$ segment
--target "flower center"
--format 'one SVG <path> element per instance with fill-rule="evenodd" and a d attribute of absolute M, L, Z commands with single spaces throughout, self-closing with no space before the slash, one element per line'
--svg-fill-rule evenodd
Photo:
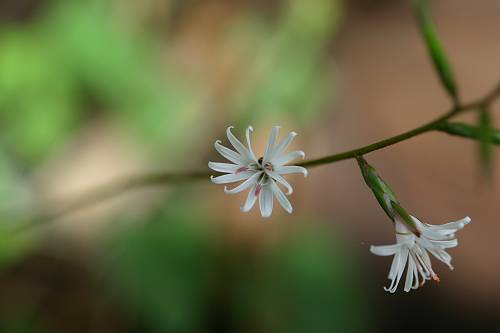
<path fill-rule="evenodd" d="M 264 165 L 262 165 L 263 161 L 263 157 L 261 157 L 258 159 L 259 169 L 261 170 L 274 171 L 274 169 L 273 165 L 269 162 L 264 163 Z"/>

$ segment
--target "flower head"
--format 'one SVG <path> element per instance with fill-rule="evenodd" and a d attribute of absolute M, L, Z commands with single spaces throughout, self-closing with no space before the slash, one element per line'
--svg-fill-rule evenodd
<path fill-rule="evenodd" d="M 224 157 L 232 163 L 209 162 L 208 166 L 215 171 L 227 173 L 217 177 L 211 177 L 212 182 L 218 184 L 224 184 L 242 181 L 242 183 L 232 189 L 224 188 L 225 192 L 229 194 L 235 194 L 250 188 L 246 201 L 240 210 L 247 212 L 252 208 L 258 199 L 262 217 L 270 217 L 273 209 L 273 196 L 277 199 L 281 206 L 290 214 L 293 210 L 292 206 L 278 184 L 284 187 L 289 195 L 294 191 L 282 175 L 294 173 L 301 173 L 307 177 L 307 170 L 299 166 L 291 166 L 285 165 L 298 157 L 304 158 L 304 151 L 293 151 L 285 154 L 286 149 L 297 134 L 291 131 L 279 144 L 277 143 L 279 126 L 273 127 L 272 131 L 263 156 L 258 159 L 251 146 L 250 133 L 254 128 L 248 127 L 246 131 L 246 146 L 231 133 L 232 125 L 226 129 L 227 137 L 236 151 L 227 148 L 221 144 L 218 139 L 215 143 L 215 149 Z"/>
<path fill-rule="evenodd" d="M 460 220 L 441 225 L 431 225 L 423 223 L 413 216 L 411 217 L 421 237 L 416 236 L 402 219 L 396 215 L 394 220 L 395 222 L 396 244 L 379 246 L 371 246 L 370 250 L 373 254 L 381 256 L 394 256 L 388 277 L 391 281 L 390 287 L 383 287 L 387 291 L 394 293 L 407 265 L 407 270 L 404 289 L 407 293 L 411 289 L 416 289 L 430 279 L 439 282 L 440 280 L 432 267 L 429 253 L 442 262 L 448 265 L 450 269 L 454 269 L 451 263 L 451 256 L 445 250 L 449 248 L 456 247 L 458 243 L 455 237 L 455 232 L 461 229 L 472 220 L 468 216 Z"/>

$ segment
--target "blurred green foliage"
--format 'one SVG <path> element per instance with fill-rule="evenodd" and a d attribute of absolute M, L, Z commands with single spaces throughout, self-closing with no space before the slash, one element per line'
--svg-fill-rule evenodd
<path fill-rule="evenodd" d="M 291 226 L 289 234 L 279 242 L 267 253 L 263 255 L 255 272 L 256 278 L 244 299 L 251 299 L 252 311 L 256 317 L 248 323 L 256 322 L 261 325 L 254 331 L 263 332 L 285 332 L 289 333 L 322 332 L 365 332 L 370 319 L 363 308 L 363 297 L 361 293 L 358 267 L 352 263 L 349 249 L 344 246 L 334 234 L 323 225 L 308 221 Z"/>
<path fill-rule="evenodd" d="M 183 38 L 182 29 L 157 30 L 139 18 L 126 17 L 117 9 L 122 3 L 115 0 L 54 0 L 45 2 L 31 20 L 20 22 L 0 22 L 0 240 L 0 265 L 4 270 L 39 245 L 37 234 L 13 234 L 10 228 L 30 212 L 19 207 L 28 207 L 37 193 L 33 191 L 30 177 L 42 163 L 57 155 L 58 149 L 72 146 L 81 130 L 103 119 L 121 128 L 147 151 L 154 161 L 173 160 L 188 156 L 189 150 L 207 151 L 205 134 L 237 122 L 281 122 L 315 121 L 332 94 L 332 78 L 328 50 L 339 20 L 338 1 L 320 0 L 311 3 L 300 0 L 281 1 L 275 15 L 263 15 L 262 7 L 252 4 L 226 20 L 223 31 L 206 53 L 186 65 L 181 63 Z M 120 228 L 113 228 L 103 246 L 106 254 L 100 262 L 118 307 L 125 307 L 137 322 L 137 332 L 253 332 L 309 332 L 312 326 L 318 332 L 361 328 L 358 317 L 362 311 L 354 269 L 337 238 L 314 223 L 307 227 L 301 223 L 263 253 L 250 246 L 231 244 L 220 223 L 201 211 L 201 202 L 191 193 L 165 204 L 166 208 L 129 222 L 119 217 Z M 39 332 L 29 320 L 0 321 L 0 332 Z M 231 49 L 234 45 L 240 55 L 230 75 L 220 75 L 210 67 L 225 67 L 225 57 L 216 56 Z M 159 15 L 168 21 L 179 8 L 186 10 L 188 2 L 170 1 L 164 4 L 171 15 Z M 223 94 L 216 90 L 217 85 L 229 87 Z M 131 1 L 127 6 L 148 6 Z M 208 38 L 200 28 L 201 40 Z M 192 2 L 193 9 L 203 4 Z M 202 70 L 190 71 L 190 65 Z M 196 18 L 186 25 L 199 23 Z"/>
<path fill-rule="evenodd" d="M 146 225 L 132 225 L 116 235 L 111 250 L 110 261 L 105 263 L 111 272 L 110 282 L 117 295 L 127 303 L 140 318 L 147 328 L 156 332 L 192 332 L 201 330 L 209 294 L 209 286 L 212 276 L 214 261 L 218 245 L 213 231 L 209 226 L 196 222 L 196 217 L 191 214 L 180 215 L 161 213 L 152 217 Z"/>
<path fill-rule="evenodd" d="M 263 117 L 274 119 L 295 119 L 299 121 L 313 120 L 320 110 L 324 109 L 326 103 L 334 92 L 332 74 L 324 68 L 330 68 L 327 57 L 329 44 L 335 34 L 340 15 L 339 1 L 320 0 L 312 2 L 297 0 L 289 0 L 284 2 L 284 9 L 277 20 L 276 24 L 264 29 L 255 24 L 255 20 L 246 20 L 250 25 L 244 32 L 255 35 L 251 49 L 251 56 L 247 57 L 248 63 L 245 72 L 232 100 L 231 107 L 234 113 L 243 114 L 245 120 Z"/>
<path fill-rule="evenodd" d="M 332 89 L 330 72 L 326 71 L 328 46 L 337 25 L 339 9 L 336 1 L 321 0 L 311 4 L 302 1 L 292 0 L 284 2 L 282 11 L 275 22 L 264 23 L 251 12 L 245 12 L 229 25 L 226 43 L 230 44 L 238 40 L 248 44 L 245 65 L 237 69 L 240 73 L 227 100 L 206 106 L 206 93 L 211 90 L 211 79 L 183 73 L 170 52 L 176 46 L 169 42 L 169 34 L 162 37 L 167 41 L 160 40 L 160 36 L 140 27 L 141 22 L 126 22 L 114 12 L 113 1 L 70 1 L 53 1 L 29 24 L 21 26 L 4 24 L 0 32 L 0 118 L 2 125 L 1 140 L 6 149 L 30 167 L 47 157 L 54 149 L 70 142 L 72 137 L 88 118 L 96 114 L 107 114 L 133 130 L 135 137 L 155 151 L 170 150 L 171 157 L 183 155 L 178 148 L 178 139 L 182 137 L 186 145 L 195 142 L 204 127 L 200 120 L 217 114 L 217 109 L 227 107 L 236 119 L 255 120 L 275 114 L 288 121 L 295 119 L 314 119 L 311 115 L 321 109 Z M 222 120 L 223 126 L 227 125 L 228 120 Z"/>
<path fill-rule="evenodd" d="M 180 203 L 176 208 L 166 208 L 164 213 L 154 214 L 146 224 L 138 225 L 133 223 L 113 236 L 103 265 L 104 271 L 117 299 L 124 301 L 131 313 L 140 313 L 139 326 L 150 332 L 289 332 L 325 332 L 339 331 L 361 332 L 370 320 L 363 309 L 361 283 L 356 277 L 361 276 L 348 251 L 339 241 L 332 230 L 312 221 L 296 224 L 280 236 L 280 240 L 270 247 L 256 251 L 243 245 L 231 244 L 218 224 Z"/>
<path fill-rule="evenodd" d="M 97 113 L 109 113 L 132 128 L 139 140 L 153 147 L 175 147 L 177 137 L 182 135 L 189 117 L 185 114 L 186 109 L 192 108 L 195 92 L 194 86 L 178 84 L 174 77 L 163 78 L 157 68 L 160 67 L 159 58 L 155 60 L 152 41 L 148 34 L 138 34 L 132 29 L 127 30 L 110 8 L 110 1 L 59 1 L 31 24 L 23 27 L 5 26 L 0 33 L 0 117 L 2 124 L 2 141 L 8 150 L 13 152 L 30 166 L 46 157 L 53 149 L 66 143 L 88 117 Z"/>
<path fill-rule="evenodd" d="M 29 315 L 25 314 L 23 315 L 17 315 L 16 317 L 7 319 L 0 319 L 0 332 L 5 333 L 44 333 L 49 332 L 42 328 L 42 325 L 35 320 Z"/>

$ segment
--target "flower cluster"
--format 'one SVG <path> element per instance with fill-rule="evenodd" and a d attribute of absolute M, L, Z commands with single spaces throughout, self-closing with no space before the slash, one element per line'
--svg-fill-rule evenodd
<path fill-rule="evenodd" d="M 388 216 L 393 221 L 395 230 L 396 244 L 377 246 L 371 246 L 370 250 L 373 254 L 381 256 L 394 256 L 388 277 L 391 281 L 389 287 L 384 287 L 385 291 L 395 292 L 406 269 L 404 289 L 407 292 L 424 284 L 426 280 L 440 281 L 432 267 L 431 255 L 451 268 L 451 256 L 445 251 L 458 245 L 455 233 L 471 221 L 469 217 L 442 225 L 431 225 L 422 223 L 403 208 L 394 193 L 378 174 L 375 169 L 366 162 L 363 157 L 357 156 L 357 160 L 365 181 Z M 271 217 L 275 197 L 286 212 L 292 213 L 293 208 L 286 196 L 293 193 L 292 187 L 282 175 L 300 173 L 307 177 L 307 171 L 303 166 L 286 165 L 295 159 L 304 157 L 304 151 L 285 152 L 295 136 L 296 132 L 290 132 L 282 141 L 278 143 L 279 126 L 274 126 L 263 155 L 258 158 L 253 151 L 250 138 L 252 127 L 246 128 L 246 145 L 239 141 L 230 130 L 234 127 L 228 127 L 226 131 L 227 137 L 234 150 L 224 147 L 218 139 L 215 143 L 215 150 L 232 163 L 209 162 L 208 165 L 212 170 L 226 174 L 211 178 L 212 182 L 218 184 L 241 183 L 230 189 L 226 185 L 223 190 L 229 194 L 239 193 L 245 190 L 249 190 L 246 201 L 240 210 L 247 212 L 253 208 L 258 199 L 262 217 Z M 285 196 L 280 186 L 286 190 Z"/>

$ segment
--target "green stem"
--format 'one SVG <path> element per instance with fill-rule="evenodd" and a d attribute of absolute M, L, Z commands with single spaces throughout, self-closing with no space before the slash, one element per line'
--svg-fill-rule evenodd
<path fill-rule="evenodd" d="M 39 214 L 33 221 L 40 222 L 54 220 L 77 210 L 94 205 L 123 193 L 133 190 L 150 187 L 183 182 L 193 180 L 198 180 L 207 179 L 211 173 L 207 171 L 197 171 L 195 172 L 176 173 L 170 172 L 160 172 L 136 176 L 100 187 L 84 195 L 65 205 L 61 205 L 57 211 Z M 476 110 L 489 105 L 495 101 L 500 95 L 500 83 L 495 88 L 482 98 L 477 101 L 467 104 L 454 106 L 452 109 L 440 117 L 432 121 L 421 126 L 398 135 L 355 149 L 339 153 L 316 159 L 308 160 L 302 162 L 296 165 L 311 167 L 338 162 L 343 160 L 352 159 L 366 154 L 398 143 L 427 132 L 440 129 L 451 118 L 466 111 Z M 22 226 L 21 228 L 28 227 L 34 223 L 29 223 Z"/>
<path fill-rule="evenodd" d="M 389 138 L 355 149 L 313 160 L 307 160 L 297 165 L 308 167 L 312 167 L 324 164 L 337 162 L 340 161 L 355 158 L 366 154 L 392 145 L 430 131 L 435 130 L 443 123 L 452 117 L 462 112 L 474 109 L 484 103 L 482 100 L 477 102 L 472 103 L 462 106 L 456 106 L 442 116 L 434 120 L 419 127 Z"/>

